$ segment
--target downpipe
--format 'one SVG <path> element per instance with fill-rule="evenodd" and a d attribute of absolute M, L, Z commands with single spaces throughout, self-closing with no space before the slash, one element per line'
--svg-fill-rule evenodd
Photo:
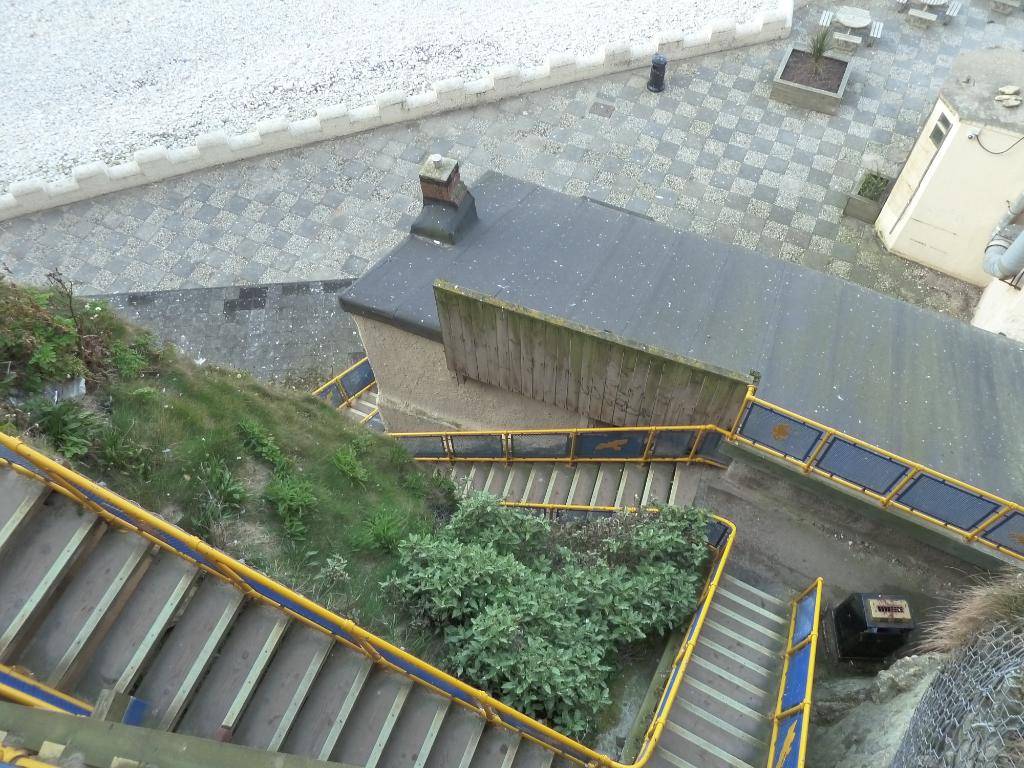
<path fill-rule="evenodd" d="M 1024 232 L 1020 233 L 1013 241 L 999 233 L 1024 211 L 1024 192 L 1017 199 L 1008 205 L 1007 213 L 1003 215 L 995 228 L 991 239 L 985 249 L 982 267 L 985 272 L 999 279 L 1004 279 L 1012 277 L 1024 270 Z"/>

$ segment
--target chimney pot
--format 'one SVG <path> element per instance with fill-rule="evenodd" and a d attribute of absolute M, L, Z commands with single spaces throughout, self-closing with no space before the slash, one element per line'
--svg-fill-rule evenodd
<path fill-rule="evenodd" d="M 411 228 L 412 233 L 450 244 L 454 244 L 462 232 L 474 223 L 477 218 L 474 198 L 460 178 L 458 161 L 432 152 L 424 161 L 419 171 L 419 177 L 424 206 Z"/>

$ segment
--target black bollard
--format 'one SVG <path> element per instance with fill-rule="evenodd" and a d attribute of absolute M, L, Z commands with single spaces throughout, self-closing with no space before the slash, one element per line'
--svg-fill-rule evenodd
<path fill-rule="evenodd" d="M 652 92 L 659 93 L 663 91 L 665 87 L 665 76 L 667 63 L 667 59 L 662 53 L 657 53 L 652 57 L 652 62 L 649 80 L 647 84 L 647 89 Z"/>

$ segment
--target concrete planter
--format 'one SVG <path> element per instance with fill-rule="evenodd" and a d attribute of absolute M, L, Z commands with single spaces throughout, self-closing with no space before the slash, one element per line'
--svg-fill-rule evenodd
<path fill-rule="evenodd" d="M 870 224 L 874 224 L 892 189 L 895 180 L 890 179 L 881 197 L 877 202 L 861 195 L 857 194 L 867 174 L 862 174 L 855 183 L 853 190 L 847 197 L 847 201 L 843 211 L 844 215 Z"/>
<path fill-rule="evenodd" d="M 847 86 L 850 73 L 849 58 L 837 55 L 829 55 L 824 58 L 845 63 L 845 70 L 837 91 L 833 92 L 809 86 L 783 78 L 783 74 L 795 50 L 810 55 L 805 49 L 790 46 L 786 52 L 774 78 L 770 95 L 772 99 L 782 102 L 832 115 L 837 113 Z"/>

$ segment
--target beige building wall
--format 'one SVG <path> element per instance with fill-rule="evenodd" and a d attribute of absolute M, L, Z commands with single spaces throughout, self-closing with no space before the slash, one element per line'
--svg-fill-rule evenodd
<path fill-rule="evenodd" d="M 578 414 L 456 375 L 448 369 L 442 344 L 372 319 L 354 316 L 365 349 L 373 367 L 378 385 L 380 410 L 389 431 L 486 430 L 513 427 L 518 429 L 590 426 L 589 420 Z"/>
<path fill-rule="evenodd" d="M 889 250 L 901 256 L 979 286 L 987 286 L 993 278 L 981 269 L 984 250 L 999 219 L 1006 210 L 1006 203 L 1024 191 L 1024 152 L 1012 151 L 1002 155 L 991 155 L 980 147 L 977 140 L 968 138 L 982 131 L 982 139 L 987 147 L 999 150 L 1009 146 L 1022 135 L 1004 127 L 980 124 L 962 121 L 952 106 L 940 98 L 928 119 L 875 225 L 878 235 Z M 930 137 L 941 112 L 950 120 L 950 127 L 940 147 L 936 148 Z"/>

